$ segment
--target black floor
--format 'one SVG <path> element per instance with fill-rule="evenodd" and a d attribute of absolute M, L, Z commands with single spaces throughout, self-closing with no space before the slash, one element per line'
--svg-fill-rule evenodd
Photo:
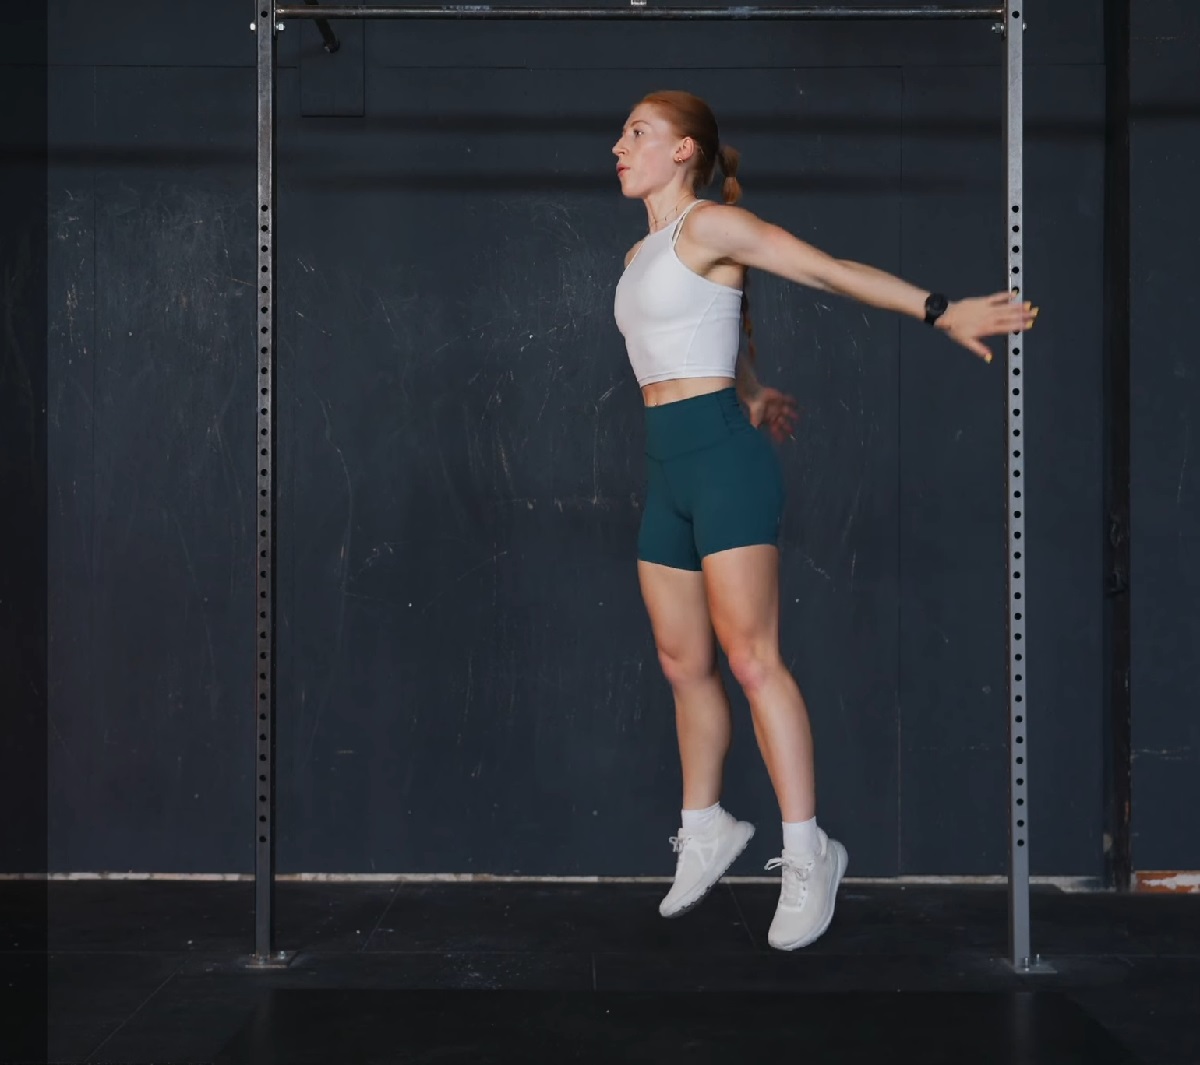
<path fill-rule="evenodd" d="M 9 988 L 39 963 L 49 966 L 49 1055 L 24 1056 L 0 1042 L 0 1062 L 141 1063 L 476 1062 L 774 1062 L 781 1053 L 812 1062 L 1065 1062 L 1200 1065 L 1200 897 L 1078 895 L 1038 889 L 1034 897 L 1034 945 L 1056 969 L 1052 976 L 1020 976 L 1007 965 L 1007 901 L 1003 889 L 845 885 L 833 928 L 807 951 L 781 955 L 764 944 L 778 889 L 756 885 L 724 885 L 687 918 L 666 922 L 656 915 L 659 885 L 449 885 L 427 886 L 281 884 L 277 891 L 277 946 L 298 953 L 286 970 L 250 971 L 243 964 L 253 945 L 253 885 L 241 883 L 56 882 L 49 886 L 49 944 L 33 915 L 22 930 L 17 885 L 2 886 L 6 924 L 17 924 L 0 945 L 0 977 Z"/>
<path fill-rule="evenodd" d="M 773 1062 L 795 1058 L 826 1063 L 897 1061 L 937 1065 L 1086 1062 L 1090 1065 L 1124 1065 L 1135 1060 L 1078 1006 L 1055 993 L 851 993 L 723 992 L 335 991 L 275 991 L 219 1059 L 222 1065 L 275 1062 L 311 1065 L 336 1060 L 379 1060 L 478 1063 L 522 1062 L 651 1065 L 662 1062 Z"/>

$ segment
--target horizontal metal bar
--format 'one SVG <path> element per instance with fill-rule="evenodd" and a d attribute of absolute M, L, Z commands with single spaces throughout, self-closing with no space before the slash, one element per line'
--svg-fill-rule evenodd
<path fill-rule="evenodd" d="M 746 6 L 685 8 L 622 5 L 600 8 L 576 7 L 557 8 L 507 7 L 486 5 L 405 6 L 385 5 L 315 5 L 282 4 L 276 7 L 276 19 L 320 18 L 328 19 L 527 20 L 575 20 L 588 21 L 611 20 L 697 20 L 730 21 L 764 20 L 879 21 L 912 20 L 1003 20 L 1003 8 L 910 6 L 906 7 L 878 8 L 831 5 L 774 8 Z"/>

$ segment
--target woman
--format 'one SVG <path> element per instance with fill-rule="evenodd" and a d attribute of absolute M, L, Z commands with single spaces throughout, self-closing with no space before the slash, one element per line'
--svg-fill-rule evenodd
<path fill-rule="evenodd" d="M 925 320 L 989 363 L 992 357 L 981 338 L 1026 330 L 1038 312 L 1004 294 L 951 302 L 868 266 L 833 258 L 739 207 L 738 153 L 720 143 L 716 118 L 703 100 L 682 91 L 648 95 L 633 109 L 614 148 L 622 194 L 645 202 L 649 233 L 630 250 L 615 295 L 614 312 L 647 407 L 648 488 L 638 547 L 639 579 L 663 670 L 673 692 L 683 779 L 682 828 L 672 842 L 678 857 L 673 885 L 659 908 L 663 916 L 676 917 L 698 904 L 745 848 L 755 830 L 720 807 L 723 766 L 731 738 L 730 706 L 717 669 L 714 635 L 750 704 L 755 734 L 781 809 L 783 853 L 766 867 L 783 869 L 781 895 L 767 940 L 786 951 L 810 944 L 828 928 L 847 861 L 846 849 L 817 827 L 812 739 L 805 702 L 781 658 L 778 643 L 778 534 L 783 498 L 780 468 L 769 441 L 755 429 L 764 425 L 780 440 L 795 424 L 792 399 L 757 383 L 750 358 L 739 358 L 741 332 L 751 333 L 745 290 L 745 271 L 752 266 L 804 285 Z M 724 177 L 722 205 L 698 199 L 719 164 Z"/>

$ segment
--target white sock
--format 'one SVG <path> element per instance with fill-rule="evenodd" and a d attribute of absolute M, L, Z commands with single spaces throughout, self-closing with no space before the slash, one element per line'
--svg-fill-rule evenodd
<path fill-rule="evenodd" d="M 681 811 L 681 822 L 684 832 L 702 832 L 714 825 L 723 809 L 719 802 L 705 809 L 699 810 L 691 810 L 685 809 Z"/>
<path fill-rule="evenodd" d="M 810 854 L 817 851 L 820 847 L 816 816 L 804 822 L 782 822 L 784 850 L 797 854 Z"/>

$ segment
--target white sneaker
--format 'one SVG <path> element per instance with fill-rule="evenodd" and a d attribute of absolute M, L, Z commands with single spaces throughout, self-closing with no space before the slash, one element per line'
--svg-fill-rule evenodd
<path fill-rule="evenodd" d="M 849 857 L 844 846 L 819 830 L 819 850 L 803 856 L 785 850 L 782 856 L 767 863 L 766 870 L 782 868 L 782 887 L 778 906 L 768 934 L 770 947 L 787 951 L 806 946 L 818 939 L 828 928 L 833 918 L 838 887 L 845 874 Z"/>
<path fill-rule="evenodd" d="M 695 907 L 721 878 L 753 837 L 755 829 L 750 823 L 737 820 L 722 809 L 715 824 L 702 833 L 681 833 L 669 840 L 678 856 L 674 883 L 660 905 L 659 912 L 664 917 L 678 917 Z"/>

